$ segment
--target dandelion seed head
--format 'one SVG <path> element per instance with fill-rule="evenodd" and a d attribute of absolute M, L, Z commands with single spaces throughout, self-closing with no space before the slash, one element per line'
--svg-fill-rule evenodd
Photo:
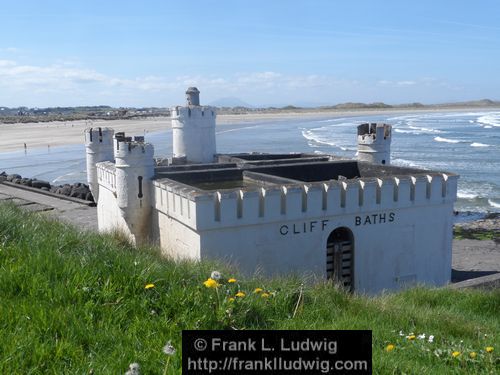
<path fill-rule="evenodd" d="M 212 271 L 210 278 L 215 280 L 217 281 L 221 279 L 221 277 L 222 277 L 220 272 L 218 271 Z"/>
<path fill-rule="evenodd" d="M 431 343 L 433 343 L 434 339 L 434 335 L 430 335 L 428 338 L 428 342 Z"/>
<path fill-rule="evenodd" d="M 399 336 L 405 336 L 405 335 L 401 329 L 399 332 Z"/>
<path fill-rule="evenodd" d="M 128 371 L 124 374 L 127 375 L 139 375 L 140 373 L 140 365 L 137 363 L 130 363 Z"/>
<path fill-rule="evenodd" d="M 170 342 L 169 340 L 163 348 L 162 351 L 167 355 L 174 355 L 176 351 L 175 347 L 171 344 L 171 340 Z"/>
<path fill-rule="evenodd" d="M 421 340 L 425 339 L 426 337 L 425 333 L 421 334 L 416 337 Z"/>

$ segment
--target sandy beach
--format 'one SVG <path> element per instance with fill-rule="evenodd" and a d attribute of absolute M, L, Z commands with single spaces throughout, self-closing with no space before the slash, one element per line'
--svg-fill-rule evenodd
<path fill-rule="evenodd" d="M 74 121 L 62 121 L 30 123 L 0 124 L 0 153 L 24 150 L 24 143 L 29 148 L 51 147 L 83 143 L 83 130 L 88 127 L 110 127 L 117 131 L 123 131 L 130 135 L 142 135 L 148 132 L 155 132 L 170 128 L 171 122 L 169 117 L 157 117 L 153 118 L 122 120 L 106 120 L 88 121 L 84 120 Z M 389 110 L 366 110 L 344 111 L 309 111 L 274 113 L 257 113 L 233 115 L 222 114 L 217 116 L 217 126 L 223 126 L 229 124 L 243 124 L 254 121 L 283 121 L 300 118 L 309 119 L 313 118 L 357 116 L 374 116 L 382 114 L 394 114 L 439 111 L 430 109 L 421 110 L 409 109 Z M 453 109 L 453 111 L 460 111 L 460 109 Z M 471 110 L 465 108 L 462 110 Z M 473 110 L 481 110 L 477 108 Z M 446 110 L 438 110 L 442 112 Z"/>

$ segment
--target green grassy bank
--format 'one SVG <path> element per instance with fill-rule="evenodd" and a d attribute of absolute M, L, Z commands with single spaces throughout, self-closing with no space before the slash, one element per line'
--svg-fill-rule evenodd
<path fill-rule="evenodd" d="M 347 294 L 326 283 L 302 286 L 298 278 L 269 279 L 244 277 L 225 265 L 213 263 L 176 263 L 161 258 L 155 249 L 133 249 L 118 236 L 86 234 L 66 225 L 21 212 L 12 206 L 0 205 L 0 372 L 7 374 L 124 374 L 130 363 L 139 362 L 142 374 L 181 374 L 181 330 L 190 329 L 372 329 L 374 374 L 487 374 L 499 371 L 500 291 L 465 291 L 417 288 L 400 293 L 388 294 L 372 298 Z M 203 284 L 215 269 L 223 275 L 218 288 L 209 288 Z M 169 340 L 178 351 L 169 357 L 161 350 Z"/>

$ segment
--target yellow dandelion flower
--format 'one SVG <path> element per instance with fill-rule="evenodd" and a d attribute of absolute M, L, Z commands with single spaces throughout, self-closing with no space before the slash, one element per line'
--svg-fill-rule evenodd
<path fill-rule="evenodd" d="M 258 293 L 256 294 L 263 292 L 263 289 L 258 287 L 259 288 L 256 288 L 254 289 L 254 293 Z"/>
<path fill-rule="evenodd" d="M 246 296 L 247 295 L 243 292 L 240 291 L 234 295 L 237 297 L 242 298 Z"/>
<path fill-rule="evenodd" d="M 475 352 L 471 352 L 470 351 L 469 356 L 471 359 L 475 359 L 477 357 L 477 353 Z"/>
<path fill-rule="evenodd" d="M 416 336 L 414 335 L 410 335 L 406 338 L 408 338 L 408 340 L 415 340 Z"/>
<path fill-rule="evenodd" d="M 395 349 L 395 345 L 391 344 L 390 344 L 386 346 L 385 350 L 388 352 L 390 352 L 394 350 Z"/>
<path fill-rule="evenodd" d="M 266 292 L 263 292 L 261 295 L 262 298 L 269 298 L 270 296 L 270 294 Z"/>
<path fill-rule="evenodd" d="M 211 278 L 209 278 L 203 283 L 205 287 L 210 288 L 217 288 L 220 284 L 215 280 Z"/>
<path fill-rule="evenodd" d="M 156 286 L 152 283 L 148 283 L 150 284 L 146 284 L 144 288 L 146 289 L 150 289 L 155 287 Z"/>
<path fill-rule="evenodd" d="M 460 356 L 461 353 L 458 351 L 453 351 L 452 354 L 453 357 L 455 358 L 459 356 Z"/>
<path fill-rule="evenodd" d="M 238 281 L 234 278 L 230 278 L 229 280 L 228 278 L 228 283 L 235 283 Z"/>
<path fill-rule="evenodd" d="M 228 302 L 234 302 L 235 300 L 235 298 L 231 297 L 229 299 L 228 297 Z"/>
<path fill-rule="evenodd" d="M 494 351 L 494 347 L 490 346 L 489 346 L 485 348 L 486 352 L 488 353 L 492 353 Z"/>

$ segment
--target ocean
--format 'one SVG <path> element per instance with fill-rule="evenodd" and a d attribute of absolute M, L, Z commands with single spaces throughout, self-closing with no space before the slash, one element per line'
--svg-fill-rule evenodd
<path fill-rule="evenodd" d="M 304 152 L 322 154 L 332 154 L 353 158 L 356 154 L 356 126 L 364 122 L 385 122 L 393 125 L 391 163 L 395 165 L 450 171 L 460 175 L 457 203 L 454 208 L 461 212 L 483 213 L 500 211 L 500 111 L 478 112 L 433 112 L 335 118 L 296 118 L 292 120 L 253 121 L 242 124 L 228 124 L 217 128 L 217 147 L 219 153 L 246 152 L 254 151 L 275 153 Z M 0 154 L 0 172 L 17 173 L 23 176 L 47 180 L 54 184 L 59 184 L 86 181 L 85 150 L 83 145 L 33 149 Z M 172 150 L 172 135 L 169 129 L 161 132 L 146 133 L 146 141 L 154 144 L 156 157 L 170 157 Z"/>

